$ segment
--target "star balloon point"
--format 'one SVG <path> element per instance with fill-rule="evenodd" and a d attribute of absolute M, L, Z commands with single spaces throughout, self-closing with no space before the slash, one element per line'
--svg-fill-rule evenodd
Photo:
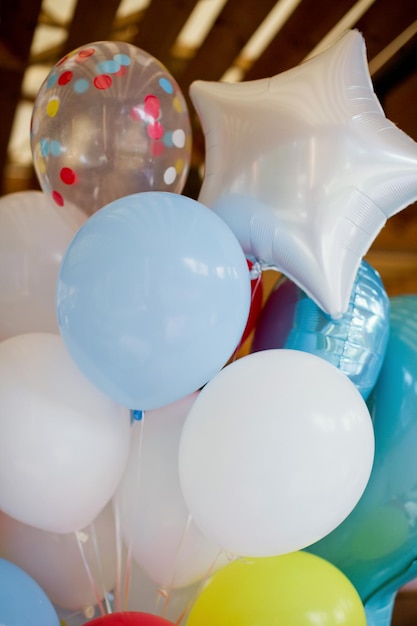
<path fill-rule="evenodd" d="M 295 67 L 271 78 L 235 83 L 196 81 L 191 85 L 190 95 L 199 116 L 206 138 L 206 169 L 199 200 L 222 217 L 238 238 L 245 253 L 266 265 L 274 266 L 297 284 L 327 313 L 336 318 L 345 313 L 360 262 L 389 218 L 417 200 L 417 143 L 387 119 L 374 91 L 367 63 L 365 42 L 358 30 L 348 30 L 333 46 Z"/>

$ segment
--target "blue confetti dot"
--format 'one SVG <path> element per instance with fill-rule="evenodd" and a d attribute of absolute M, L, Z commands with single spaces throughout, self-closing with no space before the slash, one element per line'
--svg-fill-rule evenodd
<path fill-rule="evenodd" d="M 159 84 L 164 91 L 169 94 L 172 94 L 174 90 L 173 86 L 169 80 L 163 77 L 159 79 Z"/>
<path fill-rule="evenodd" d="M 120 69 L 120 63 L 114 60 L 107 60 L 102 62 L 97 65 L 97 70 L 98 74 L 108 74 L 117 73 Z"/>
<path fill-rule="evenodd" d="M 61 153 L 61 146 L 60 142 L 56 140 L 52 140 L 50 143 L 50 151 L 53 156 L 59 156 Z"/>
<path fill-rule="evenodd" d="M 173 147 L 173 142 L 172 135 L 173 135 L 172 131 L 168 131 L 164 134 L 163 138 L 163 142 L 165 146 L 169 148 L 172 147 Z"/>
<path fill-rule="evenodd" d="M 119 54 L 114 55 L 114 61 L 123 66 L 129 66 L 131 62 L 131 60 L 129 56 L 128 55 L 119 53 Z"/>
<path fill-rule="evenodd" d="M 46 85 L 48 89 L 55 85 L 58 79 L 58 75 L 59 74 L 53 73 L 48 76 Z"/>
<path fill-rule="evenodd" d="M 73 83 L 73 88 L 75 92 L 79 94 L 84 93 L 88 90 L 89 86 L 89 84 L 88 80 L 82 78 L 77 80 Z"/>
<path fill-rule="evenodd" d="M 49 152 L 49 142 L 48 140 L 43 138 L 43 139 L 40 140 L 40 151 L 42 156 L 44 157 L 48 156 Z"/>

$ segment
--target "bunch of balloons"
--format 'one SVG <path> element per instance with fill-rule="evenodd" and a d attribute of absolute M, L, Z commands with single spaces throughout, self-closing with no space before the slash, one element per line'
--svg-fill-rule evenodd
<path fill-rule="evenodd" d="M 57 63 L 41 88 L 34 106 L 31 133 L 34 164 L 42 190 L 0 198 L 0 499 L 0 622 L 6 626 L 82 626 L 167 626 L 171 624 L 194 626 L 269 626 L 279 622 L 291 626 L 388 626 L 397 589 L 417 574 L 417 466 L 415 462 L 417 339 L 415 331 L 416 297 L 389 299 L 379 274 L 363 258 L 387 218 L 417 199 L 417 144 L 387 120 L 372 89 L 362 35 L 350 30 L 327 51 L 283 75 L 241 84 L 194 82 L 190 92 L 207 137 L 206 173 L 198 201 L 182 194 L 191 156 L 191 127 L 186 102 L 175 80 L 152 55 L 123 42 L 95 42 L 81 47 Z M 264 290 L 262 271 L 269 267 L 282 273 L 271 293 Z"/>

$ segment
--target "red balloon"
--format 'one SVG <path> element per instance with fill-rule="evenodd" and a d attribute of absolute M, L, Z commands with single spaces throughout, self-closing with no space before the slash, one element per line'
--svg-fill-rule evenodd
<path fill-rule="evenodd" d="M 173 626 L 173 623 L 161 617 L 146 613 L 138 612 L 118 612 L 96 618 L 88 622 L 88 626 Z"/>

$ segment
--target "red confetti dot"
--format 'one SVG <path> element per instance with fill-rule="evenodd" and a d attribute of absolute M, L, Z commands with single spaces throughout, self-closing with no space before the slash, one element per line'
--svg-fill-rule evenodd
<path fill-rule="evenodd" d="M 85 59 L 91 56 L 95 53 L 95 49 L 93 48 L 87 48 L 78 52 L 78 53 L 77 57 L 82 60 L 83 59 Z"/>
<path fill-rule="evenodd" d="M 65 71 L 59 76 L 58 80 L 58 84 L 62 86 L 67 84 L 71 81 L 73 77 L 73 73 L 70 71 Z"/>
<path fill-rule="evenodd" d="M 109 88 L 112 84 L 112 80 L 111 76 L 104 74 L 100 75 L 99 75 L 93 80 L 94 85 L 97 89 L 104 90 Z"/>
<path fill-rule="evenodd" d="M 156 119 L 160 116 L 160 103 L 158 98 L 154 95 L 147 95 L 144 100 L 144 109 L 146 114 Z"/>
<path fill-rule="evenodd" d="M 77 182 L 77 178 L 76 174 L 72 169 L 65 167 L 61 169 L 60 173 L 60 177 L 63 182 L 68 185 L 71 185 L 76 183 Z"/>
<path fill-rule="evenodd" d="M 115 74 L 114 72 L 114 76 L 123 76 L 127 73 L 128 69 L 128 67 L 126 66 L 120 66 L 120 68 Z"/>
<path fill-rule="evenodd" d="M 64 200 L 61 194 L 55 190 L 52 193 L 52 197 L 55 202 L 58 206 L 63 206 L 64 204 Z"/>
<path fill-rule="evenodd" d="M 162 124 L 158 122 L 154 122 L 156 123 L 150 124 L 147 126 L 147 130 L 148 136 L 152 139 L 158 140 L 162 137 L 164 132 Z"/>
<path fill-rule="evenodd" d="M 151 155 L 156 157 L 159 156 L 164 152 L 165 148 L 164 143 L 159 141 L 155 141 L 151 143 L 150 148 Z"/>

